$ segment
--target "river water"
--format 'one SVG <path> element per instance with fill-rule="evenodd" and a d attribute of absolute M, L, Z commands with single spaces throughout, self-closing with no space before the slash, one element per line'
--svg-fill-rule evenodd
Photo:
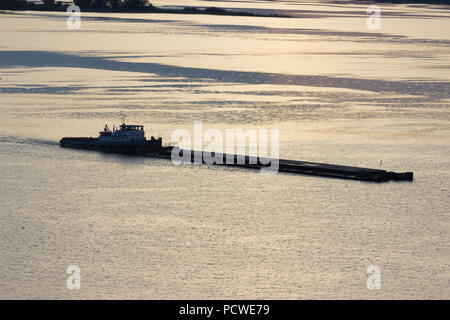
<path fill-rule="evenodd" d="M 381 30 L 367 29 L 366 6 L 342 3 L 279 1 L 228 1 L 213 5 L 255 12 L 289 14 L 294 18 L 243 17 L 169 14 L 123 14 L 81 13 L 81 30 L 67 30 L 65 13 L 31 12 L 0 13 L 0 288 L 0 298 L 55 299 L 85 298 L 206 299 L 329 299 L 450 298 L 449 282 L 450 74 L 450 14 L 448 7 L 392 5 L 381 5 Z M 192 132 L 194 121 L 202 121 L 204 129 L 278 129 L 280 157 L 414 172 L 414 182 L 380 184 L 287 174 L 261 175 L 258 171 L 191 165 L 175 166 L 169 161 L 59 148 L 58 140 L 64 136 L 96 136 L 105 124 L 119 124 L 122 111 L 128 122 L 144 125 L 148 136 L 155 135 L 169 141 L 174 130 L 184 128 Z M 77 265 L 81 271 L 81 289 L 69 290 L 66 285 L 68 265 Z M 376 265 L 380 271 L 380 289 L 367 289 L 367 267 Z M 182 5 L 184 1 L 155 1 L 153 5 Z M 190 5 L 211 6 L 210 1 L 191 1 Z"/>

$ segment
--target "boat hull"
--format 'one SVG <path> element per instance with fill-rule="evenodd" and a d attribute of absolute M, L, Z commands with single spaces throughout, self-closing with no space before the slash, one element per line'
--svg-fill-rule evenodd
<path fill-rule="evenodd" d="M 126 144 L 120 143 L 102 143 L 96 138 L 73 137 L 69 138 L 61 138 L 60 143 L 61 147 L 91 150 L 106 152 L 128 154 L 132 154 L 143 155 L 150 152 L 154 152 L 160 150 L 161 146 L 157 142 L 146 140 L 143 142 L 129 143 L 128 141 Z"/>

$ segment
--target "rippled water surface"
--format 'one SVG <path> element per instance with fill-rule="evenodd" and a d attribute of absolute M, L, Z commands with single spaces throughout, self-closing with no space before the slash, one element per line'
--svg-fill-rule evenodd
<path fill-rule="evenodd" d="M 382 5 L 382 30 L 369 30 L 366 26 L 366 6 L 341 3 L 283 1 L 223 1 L 213 5 L 261 13 L 288 13 L 292 18 L 242 17 L 201 15 L 82 13 L 81 31 L 66 30 L 66 14 L 54 12 L 0 12 L 0 287 L 0 298 L 142 298 L 161 299 L 238 298 L 242 299 L 391 298 L 449 298 L 449 270 L 450 86 L 450 12 L 446 6 Z M 118 123 L 121 110 L 131 122 L 145 125 L 148 135 L 160 135 L 168 142 L 174 129 L 185 128 L 192 131 L 194 121 L 202 120 L 204 128 L 271 128 L 280 130 L 280 156 L 286 158 L 374 167 L 397 171 L 414 171 L 415 182 L 379 184 L 284 174 L 265 176 L 256 171 L 204 166 L 175 166 L 169 161 L 59 148 L 58 140 L 64 136 L 95 136 L 105 123 Z M 375 264 L 381 269 L 381 290 L 366 289 L 366 268 Z M 81 267 L 81 290 L 66 289 L 67 267 L 73 264 Z M 154 5 L 177 6 L 185 1 L 154 1 Z M 211 1 L 191 1 L 189 5 L 210 6 Z"/>

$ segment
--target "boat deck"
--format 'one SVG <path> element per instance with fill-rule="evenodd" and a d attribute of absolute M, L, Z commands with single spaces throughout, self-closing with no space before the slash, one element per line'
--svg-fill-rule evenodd
<path fill-rule="evenodd" d="M 280 172 L 336 178 L 367 181 L 377 182 L 398 181 L 413 181 L 413 172 L 408 172 L 398 173 L 379 169 L 375 169 L 351 166 L 340 165 L 321 163 L 293 160 L 279 159 L 278 167 L 277 171 Z M 232 154 L 219 154 L 212 154 L 218 159 L 222 159 L 221 163 L 213 163 L 217 165 L 234 166 L 252 169 L 262 169 L 270 166 L 270 161 L 276 161 L 269 158 L 261 158 L 245 156 L 240 156 Z M 186 156 L 187 161 L 183 160 L 188 163 L 199 163 L 208 164 L 204 160 L 204 153 L 201 151 L 195 151 L 185 150 L 184 152 L 190 153 L 190 157 Z M 171 152 L 162 152 L 160 153 L 152 153 L 146 156 L 171 159 Z M 181 151 L 180 155 L 183 155 L 183 151 Z"/>

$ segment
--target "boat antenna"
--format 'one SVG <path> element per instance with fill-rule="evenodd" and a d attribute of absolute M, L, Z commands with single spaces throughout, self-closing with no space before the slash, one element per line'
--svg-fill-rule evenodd
<path fill-rule="evenodd" d="M 120 111 L 119 113 L 121 118 L 122 124 L 125 124 L 125 115 Z"/>

